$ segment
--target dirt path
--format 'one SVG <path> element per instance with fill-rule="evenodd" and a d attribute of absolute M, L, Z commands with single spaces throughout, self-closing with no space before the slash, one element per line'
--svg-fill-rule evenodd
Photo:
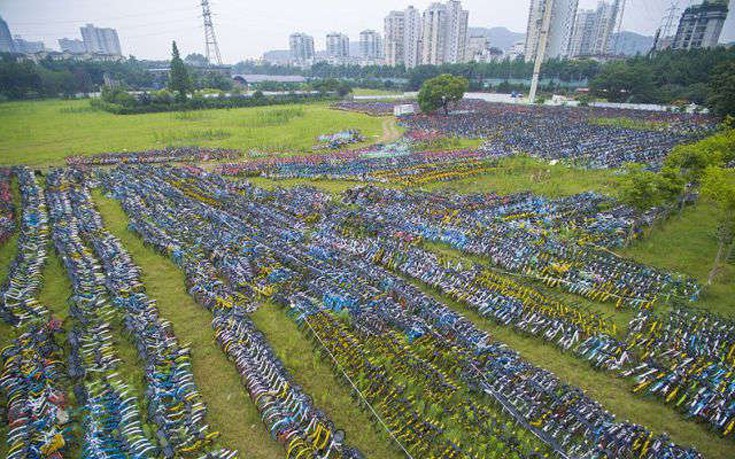
<path fill-rule="evenodd" d="M 398 140 L 402 134 L 398 127 L 394 118 L 385 118 L 382 123 L 383 133 L 382 137 L 380 138 L 379 142 L 384 143 L 389 143 Z"/>

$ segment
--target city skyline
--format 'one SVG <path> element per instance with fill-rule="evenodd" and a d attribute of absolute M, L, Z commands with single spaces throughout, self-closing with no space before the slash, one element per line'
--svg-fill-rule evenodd
<path fill-rule="evenodd" d="M 170 41 L 176 39 L 183 54 L 204 53 L 203 29 L 199 1 L 191 0 L 184 6 L 181 1 L 162 0 L 148 10 L 148 3 L 136 0 L 102 6 L 92 0 L 70 0 L 62 6 L 39 0 L 5 0 L 0 8 L 0 14 L 8 23 L 12 33 L 30 41 L 43 41 L 47 47 L 56 49 L 60 38 L 77 36 L 79 28 L 88 22 L 117 29 L 124 54 L 146 59 L 167 59 L 170 54 Z M 238 2 L 219 0 L 211 4 L 224 60 L 231 63 L 250 58 L 258 58 L 266 51 L 276 49 L 288 49 L 288 36 L 296 30 L 314 36 L 316 50 L 325 50 L 326 35 L 330 32 L 344 33 L 353 41 L 357 42 L 361 31 L 368 29 L 382 31 L 383 20 L 390 10 L 402 10 L 411 5 L 422 11 L 430 5 L 431 1 L 406 1 L 402 2 L 377 0 L 367 5 L 325 0 L 310 2 L 308 7 L 289 0 L 275 0 L 265 5 L 243 5 Z M 469 27 L 504 27 L 525 34 L 530 0 L 496 5 L 477 0 L 464 0 L 461 6 L 470 12 Z M 647 35 L 653 35 L 669 2 L 660 0 L 644 2 L 629 1 L 622 28 Z M 735 41 L 735 15 L 730 14 L 723 28 L 721 42 Z M 579 8 L 594 9 L 598 0 L 579 0 Z M 735 0 L 730 0 L 731 11 L 735 9 Z M 681 9 L 687 6 L 688 2 L 680 2 Z"/>

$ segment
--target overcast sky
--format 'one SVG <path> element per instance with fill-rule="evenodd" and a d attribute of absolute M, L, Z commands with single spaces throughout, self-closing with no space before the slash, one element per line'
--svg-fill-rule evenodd
<path fill-rule="evenodd" d="M 12 33 L 27 39 L 44 41 L 47 47 L 58 49 L 57 38 L 80 38 L 79 27 L 87 23 L 117 29 L 124 54 L 144 58 L 169 58 L 170 42 L 176 40 L 183 55 L 204 50 L 200 0 L 7 0 L 0 0 L 0 14 L 9 24 Z M 346 33 L 356 41 L 361 30 L 374 29 L 382 32 L 383 17 L 392 9 L 403 9 L 411 4 L 422 10 L 430 4 L 430 0 L 411 1 L 397 0 L 270 0 L 263 1 L 235 0 L 210 0 L 222 58 L 229 63 L 260 56 L 266 50 L 288 48 L 288 35 L 295 31 L 307 32 L 315 37 L 317 50 L 323 48 L 326 33 L 333 31 Z M 469 26 L 495 27 L 502 26 L 518 32 L 525 32 L 529 0 L 464 0 L 463 5 L 469 12 Z M 628 0 L 622 29 L 652 35 L 672 0 Z M 730 13 L 721 38 L 722 42 L 735 41 L 735 0 L 730 0 Z M 596 6 L 597 0 L 579 0 L 580 7 Z M 693 2 L 687 0 L 678 0 L 679 7 L 684 7 Z"/>

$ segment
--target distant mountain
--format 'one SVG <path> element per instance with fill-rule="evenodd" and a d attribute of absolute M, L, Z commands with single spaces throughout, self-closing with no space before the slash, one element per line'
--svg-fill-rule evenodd
<path fill-rule="evenodd" d="M 506 50 L 512 47 L 516 42 L 525 40 L 525 33 L 514 32 L 504 27 L 494 27 L 490 28 L 478 27 L 468 27 L 468 36 L 482 36 L 488 38 L 491 46 Z"/>
<path fill-rule="evenodd" d="M 619 35 L 615 33 L 611 36 L 610 41 L 611 50 L 616 54 L 621 53 L 628 56 L 632 56 L 638 54 L 646 54 L 650 49 L 653 43 L 653 36 L 647 36 L 629 31 L 621 31 Z"/>

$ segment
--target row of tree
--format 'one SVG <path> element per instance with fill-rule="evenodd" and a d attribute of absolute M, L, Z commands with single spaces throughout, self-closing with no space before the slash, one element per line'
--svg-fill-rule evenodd
<path fill-rule="evenodd" d="M 114 62 L 43 59 L 37 63 L 16 55 L 0 54 L 0 100 L 9 100 L 72 96 L 76 94 L 87 94 L 100 91 L 105 84 L 112 83 L 130 90 L 156 90 L 166 88 L 168 80 L 166 72 L 156 72 L 152 70 L 168 67 L 169 62 L 141 61 L 131 57 L 123 61 Z M 212 88 L 226 91 L 233 87 L 232 79 L 221 73 L 189 64 L 192 88 L 197 89 Z"/>
<path fill-rule="evenodd" d="M 233 91 L 228 95 L 222 90 L 218 93 L 205 94 L 195 91 L 197 79 L 201 80 L 202 69 L 197 65 L 191 65 L 191 56 L 181 59 L 176 41 L 172 43 L 172 55 L 166 88 L 154 91 L 143 91 L 132 94 L 121 86 L 104 86 L 100 98 L 92 101 L 92 106 L 117 114 L 133 114 L 190 110 L 249 107 L 301 102 L 346 96 L 351 90 L 350 86 L 342 81 L 334 79 L 312 81 L 300 92 L 289 91 L 282 94 L 267 96 L 260 90 L 256 91 L 251 95 L 244 95 L 239 91 Z"/>
<path fill-rule="evenodd" d="M 617 102 L 665 103 L 682 102 L 707 103 L 720 114 L 735 113 L 733 99 L 735 47 L 718 47 L 712 49 L 665 51 L 650 57 L 639 56 L 620 61 L 602 63 L 591 60 L 551 60 L 542 67 L 542 79 L 560 82 L 588 82 L 594 96 Z M 141 61 L 131 58 L 121 62 L 91 62 L 42 60 L 38 64 L 9 55 L 1 55 L 0 60 L 0 99 L 52 97 L 99 91 L 107 80 L 132 90 L 158 90 L 167 86 L 166 72 L 150 72 L 151 68 L 166 68 L 170 62 Z M 527 83 L 520 81 L 530 79 L 533 64 L 520 59 L 499 61 L 501 62 L 449 64 L 408 69 L 402 66 L 378 66 L 336 65 L 320 62 L 307 69 L 289 66 L 242 62 L 233 66 L 234 73 L 253 73 L 277 75 L 304 75 L 307 79 L 324 80 L 336 79 L 346 81 L 352 86 L 397 89 L 417 90 L 429 79 L 445 74 L 464 77 L 470 90 L 525 90 Z M 182 62 L 189 70 L 192 89 L 211 88 L 227 91 L 232 88 L 232 81 L 225 75 L 207 69 L 206 57 L 191 53 Z M 546 92 L 566 91 L 553 83 L 540 88 Z M 495 86 L 488 87 L 488 80 L 495 80 Z"/>

